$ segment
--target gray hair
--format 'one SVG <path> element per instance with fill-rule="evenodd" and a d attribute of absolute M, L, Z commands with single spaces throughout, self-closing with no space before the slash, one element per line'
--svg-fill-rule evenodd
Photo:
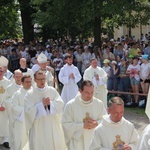
<path fill-rule="evenodd" d="M 108 107 L 111 107 L 113 103 L 114 104 L 119 105 L 124 105 L 124 100 L 123 102 L 122 98 L 118 97 L 114 97 L 110 99 L 108 103 Z"/>

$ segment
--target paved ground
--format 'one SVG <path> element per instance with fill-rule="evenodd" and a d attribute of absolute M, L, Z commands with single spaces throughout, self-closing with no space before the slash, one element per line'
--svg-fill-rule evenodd
<path fill-rule="evenodd" d="M 130 111 L 125 111 L 125 118 L 134 124 L 136 129 L 137 129 L 137 130 L 139 134 L 140 135 L 145 127 L 149 124 L 149 120 L 146 116 L 142 116 Z M 9 150 L 7 149 L 2 146 L 0 146 L 0 150 Z"/>
<path fill-rule="evenodd" d="M 145 115 L 139 115 L 133 112 L 129 111 L 125 111 L 125 118 L 128 120 L 133 123 L 139 134 L 140 135 L 145 127 L 150 123 L 148 117 Z"/>

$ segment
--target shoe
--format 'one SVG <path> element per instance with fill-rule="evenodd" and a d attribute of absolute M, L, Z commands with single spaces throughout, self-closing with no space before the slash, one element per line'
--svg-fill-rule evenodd
<path fill-rule="evenodd" d="M 124 105 L 127 107 L 131 106 L 132 104 L 132 102 L 128 102 Z"/>
<path fill-rule="evenodd" d="M 133 102 L 129 102 L 124 106 L 129 107 L 138 107 L 138 103 Z"/>
<path fill-rule="evenodd" d="M 10 148 L 9 145 L 9 143 L 8 142 L 4 142 L 3 145 L 5 148 Z"/>

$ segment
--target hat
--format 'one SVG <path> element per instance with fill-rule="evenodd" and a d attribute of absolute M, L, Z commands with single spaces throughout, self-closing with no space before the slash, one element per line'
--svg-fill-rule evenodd
<path fill-rule="evenodd" d="M 84 49 L 88 49 L 88 46 L 84 46 Z"/>
<path fill-rule="evenodd" d="M 111 63 L 111 64 L 115 64 L 116 66 L 117 62 L 113 60 Z"/>
<path fill-rule="evenodd" d="M 149 58 L 150 57 L 146 54 L 144 54 L 144 56 L 143 54 L 141 58 L 144 59 L 148 60 Z"/>
<path fill-rule="evenodd" d="M 111 62 L 107 59 L 106 59 L 102 62 L 104 63 L 108 63 Z"/>
<path fill-rule="evenodd" d="M 50 46 L 51 45 L 46 45 L 46 48 L 49 48 Z"/>
<path fill-rule="evenodd" d="M 47 58 L 45 54 L 41 53 L 42 54 L 38 55 L 37 59 L 39 63 L 43 63 L 47 62 Z"/>
<path fill-rule="evenodd" d="M 128 57 L 129 58 L 134 58 L 134 56 L 130 54 Z"/>
<path fill-rule="evenodd" d="M 3 67 L 7 66 L 8 64 L 8 59 L 6 57 L 2 56 L 0 56 L 0 66 Z"/>

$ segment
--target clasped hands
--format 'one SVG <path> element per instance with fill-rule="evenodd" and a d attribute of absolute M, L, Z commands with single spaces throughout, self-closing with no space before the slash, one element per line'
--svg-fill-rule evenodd
<path fill-rule="evenodd" d="M 43 98 L 42 102 L 44 106 L 44 107 L 50 105 L 50 98 L 48 96 L 47 98 Z"/>
<path fill-rule="evenodd" d="M 73 73 L 72 72 L 69 76 L 69 79 L 72 78 L 74 79 L 75 78 Z"/>
<path fill-rule="evenodd" d="M 100 78 L 98 74 L 96 74 L 95 77 L 96 80 L 100 80 L 98 79 Z"/>
<path fill-rule="evenodd" d="M 90 119 L 86 119 L 84 123 L 84 128 L 87 129 L 91 129 L 95 128 L 98 124 L 96 120 L 89 118 Z"/>
<path fill-rule="evenodd" d="M 130 146 L 128 144 L 124 144 L 121 150 L 132 150 Z"/>

